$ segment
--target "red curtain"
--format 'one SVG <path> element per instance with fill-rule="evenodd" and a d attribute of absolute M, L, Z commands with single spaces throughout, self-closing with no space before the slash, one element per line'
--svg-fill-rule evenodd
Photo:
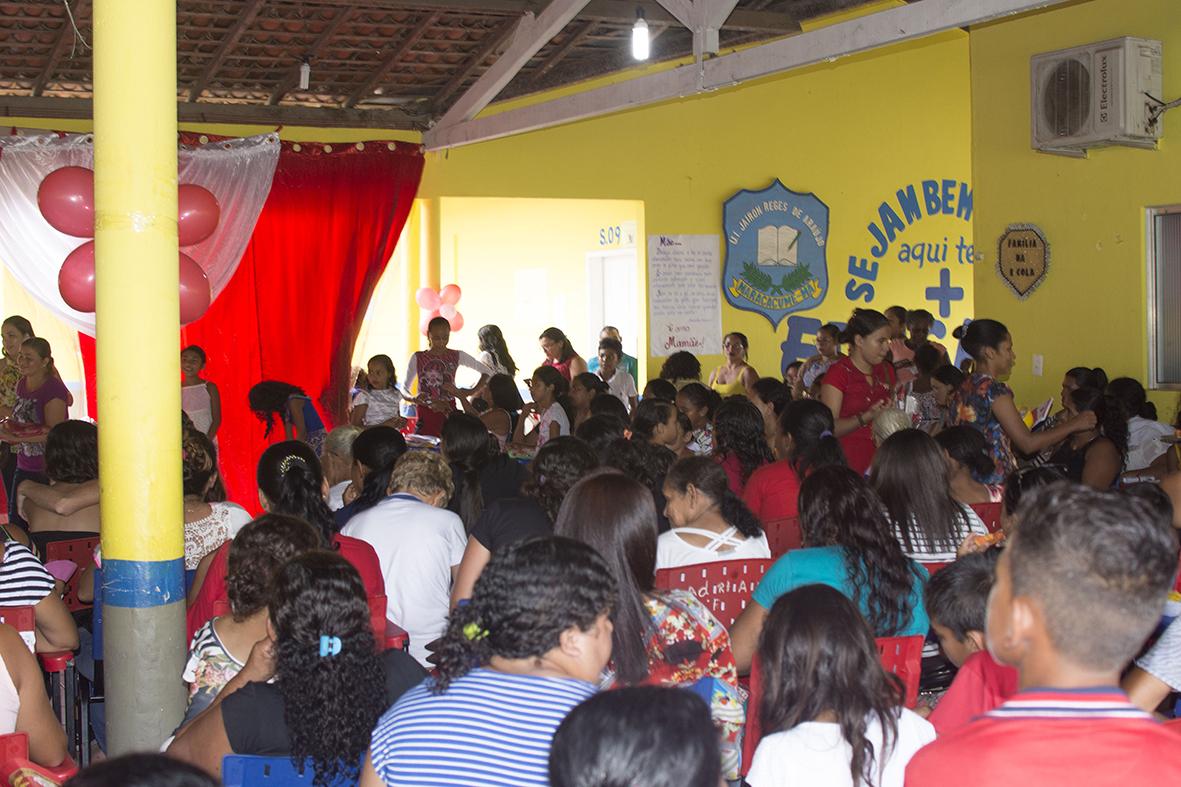
<path fill-rule="evenodd" d="M 322 144 L 284 142 L 270 193 L 241 262 L 228 286 L 201 319 L 181 330 L 182 345 L 199 344 L 209 355 L 204 377 L 218 385 L 223 419 L 218 435 L 221 471 L 231 498 L 253 510 L 258 510 L 253 468 L 264 446 L 263 426 L 248 409 L 247 392 L 255 382 L 273 378 L 300 386 L 314 399 L 327 426 L 342 421 L 347 411 L 351 354 L 373 290 L 391 256 L 418 189 L 424 161 L 420 146 L 406 143 L 367 142 L 361 150 L 353 145 L 332 146 L 331 152 Z M 90 380 L 94 366 L 85 341 L 82 346 Z"/>

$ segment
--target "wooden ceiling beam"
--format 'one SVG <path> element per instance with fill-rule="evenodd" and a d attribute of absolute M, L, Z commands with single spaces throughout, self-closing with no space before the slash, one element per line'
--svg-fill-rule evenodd
<path fill-rule="evenodd" d="M 381 128 L 395 130 L 420 130 L 424 124 L 424 117 L 399 108 L 364 110 L 327 107 L 271 106 L 259 104 L 222 104 L 207 102 L 178 102 L 178 120 L 183 123 L 216 123 L 271 126 L 300 126 L 334 128 Z M 93 119 L 92 99 L 67 99 L 20 96 L 0 96 L 0 117 L 31 117 L 57 119 Z"/>
<path fill-rule="evenodd" d="M 75 37 L 74 21 L 88 10 L 90 0 L 78 0 L 72 11 L 62 18 L 62 26 L 48 61 L 45 67 L 35 81 L 32 88 L 32 96 L 40 96 L 45 86 L 52 77 L 68 48 L 74 43 Z"/>
<path fill-rule="evenodd" d="M 312 43 L 308 50 L 304 52 L 304 58 L 310 60 L 315 58 L 336 35 L 340 29 L 353 13 L 353 8 L 347 6 L 340 9 Z M 288 70 L 268 99 L 267 104 L 273 106 L 278 104 L 284 96 L 298 85 L 301 61 Z"/>
<path fill-rule="evenodd" d="M 228 29 L 219 46 L 200 75 L 189 87 L 188 102 L 195 102 L 235 46 L 242 35 L 253 21 L 261 9 L 265 0 L 250 0 L 235 23 Z"/>
<path fill-rule="evenodd" d="M 582 23 L 570 34 L 565 42 L 542 63 L 530 78 L 530 84 L 535 84 L 564 59 L 575 48 L 580 45 L 599 23 L 593 20 Z"/>
<path fill-rule="evenodd" d="M 362 99 L 368 98 L 389 72 L 417 43 L 427 31 L 431 27 L 436 24 L 442 13 L 438 11 L 434 11 L 423 18 L 399 45 L 396 49 L 387 56 L 378 67 L 344 102 L 344 108 L 352 108 Z"/>

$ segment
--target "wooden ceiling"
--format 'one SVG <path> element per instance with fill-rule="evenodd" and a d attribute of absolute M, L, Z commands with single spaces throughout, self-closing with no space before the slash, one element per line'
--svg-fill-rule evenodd
<path fill-rule="evenodd" d="M 239 122 L 424 129 L 441 116 L 504 50 L 521 15 L 545 8 L 538 0 L 177 0 L 178 109 L 182 121 Z M 90 0 L 0 0 L 0 116 L 89 117 L 92 85 Z M 505 99 L 555 87 L 633 66 L 628 43 L 638 8 L 643 10 L 651 28 L 653 60 L 683 57 L 692 51 L 691 34 L 653 0 L 592 0 L 577 17 L 528 61 L 499 96 Z M 741 0 L 720 31 L 721 49 L 798 32 L 802 20 L 867 2 L 863 0 Z M 298 89 L 300 64 L 306 59 L 312 67 L 309 89 Z"/>

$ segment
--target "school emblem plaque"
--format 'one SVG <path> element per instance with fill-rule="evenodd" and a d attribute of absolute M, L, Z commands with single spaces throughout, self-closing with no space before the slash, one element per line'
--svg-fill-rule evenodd
<path fill-rule="evenodd" d="M 726 249 L 722 285 L 727 300 L 733 307 L 763 314 L 775 329 L 788 314 L 817 307 L 824 300 L 828 287 L 826 252 L 829 216 L 829 208 L 813 194 L 793 192 L 777 179 L 761 191 L 740 190 L 724 203 L 723 216 Z"/>

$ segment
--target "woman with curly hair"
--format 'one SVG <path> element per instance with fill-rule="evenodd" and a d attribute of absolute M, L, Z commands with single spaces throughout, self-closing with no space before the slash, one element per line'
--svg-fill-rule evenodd
<path fill-rule="evenodd" d="M 377 723 L 360 785 L 462 784 L 471 787 L 510 785 L 547 785 L 547 764 L 552 736 L 566 713 L 597 690 L 595 684 L 611 656 L 612 628 L 609 617 L 617 598 L 616 584 L 604 559 L 586 545 L 570 539 L 550 537 L 527 540 L 496 552 L 478 580 L 469 603 L 455 609 L 440 644 L 437 676 L 408 691 Z"/>
<path fill-rule="evenodd" d="M 687 351 L 677 351 L 668 356 L 661 367 L 658 378 L 670 382 L 678 391 L 688 384 L 701 381 L 701 365 L 696 356 Z"/>
<path fill-rule="evenodd" d="M 465 551 L 454 581 L 451 596 L 451 607 L 470 596 L 477 579 L 495 552 L 511 544 L 533 537 L 552 534 L 554 521 L 567 491 L 579 480 L 600 464 L 597 457 L 585 442 L 575 437 L 560 437 L 549 442 L 539 450 L 529 467 L 529 473 L 522 487 L 522 497 L 500 499 L 484 508 L 471 530 Z"/>
<path fill-rule="evenodd" d="M 248 393 L 249 407 L 265 425 L 264 438 L 269 438 L 273 430 L 276 416 L 283 425 L 286 440 L 299 440 L 312 446 L 317 456 L 322 452 L 327 431 L 310 397 L 298 386 L 278 380 L 265 380 L 253 386 Z"/>
<path fill-rule="evenodd" d="M 878 637 L 926 635 L 930 625 L 923 603 L 923 587 L 928 575 L 925 569 L 906 557 L 892 531 L 883 504 L 860 474 L 847 467 L 832 465 L 815 470 L 803 482 L 800 493 L 800 520 L 805 548 L 791 551 L 778 559 L 754 591 L 753 602 L 746 607 L 730 631 L 739 671 L 748 671 L 764 621 L 778 598 L 797 587 L 817 583 L 831 586 L 853 600 Z"/>
<path fill-rule="evenodd" d="M 762 414 L 754 404 L 744 397 L 730 397 L 719 406 L 714 417 L 713 459 L 722 467 L 727 477 L 730 490 L 736 495 L 741 495 L 746 484 L 754 471 L 774 461 L 774 456 L 767 442 Z"/>
<path fill-rule="evenodd" d="M 721 397 L 714 391 L 700 383 L 694 382 L 686 385 L 678 392 L 675 400 L 678 409 L 688 420 L 691 427 L 691 433 L 688 448 L 692 453 L 699 455 L 708 455 L 714 452 L 714 420 L 716 411 L 722 403 Z"/>
<path fill-rule="evenodd" d="M 665 479 L 669 471 L 678 458 L 674 452 L 661 446 L 641 441 L 619 438 L 608 443 L 600 454 L 603 466 L 617 469 L 629 477 L 638 481 L 651 491 L 657 516 L 658 530 L 661 533 L 667 532 L 671 526 L 665 513 L 666 501 L 663 490 Z"/>
<path fill-rule="evenodd" d="M 276 574 L 270 598 L 267 637 L 255 643 L 243 668 L 229 681 L 207 709 L 177 735 L 167 752 L 220 777 L 222 758 L 229 753 L 290 757 L 298 765 L 310 760 L 316 787 L 325 787 L 337 779 L 357 779 L 373 727 L 383 710 L 426 675 L 408 654 L 396 649 L 379 653 L 372 629 L 364 588 L 355 569 L 338 555 L 318 549 L 292 557 Z"/>
<path fill-rule="evenodd" d="M 189 649 L 189 658 L 182 675 L 189 688 L 189 703 L 183 724 L 192 720 L 203 711 L 231 678 L 241 670 L 254 644 L 267 637 L 268 599 L 273 578 L 280 567 L 292 556 L 320 547 L 319 535 L 303 519 L 275 514 L 265 514 L 244 526 L 230 546 L 226 582 L 230 613 L 213 618 L 201 627 L 193 637 Z"/>
<path fill-rule="evenodd" d="M 589 544 L 605 559 L 619 588 L 619 600 L 611 616 L 614 627 L 611 666 L 601 685 L 690 685 L 704 678 L 716 678 L 710 712 L 721 736 L 723 767 L 728 779 L 737 778 L 739 754 L 737 740 L 744 720 L 727 630 L 689 590 L 657 592 L 654 587 L 657 547 L 655 510 L 646 489 L 636 481 L 615 471 L 602 471 L 583 480 L 571 490 L 559 513 L 554 532 Z"/>
<path fill-rule="evenodd" d="M 690 457 L 674 464 L 665 479 L 663 492 L 666 502 L 665 513 L 673 528 L 658 538 L 657 569 L 727 560 L 771 557 L 769 545 L 759 521 L 728 485 L 726 475 L 721 466 L 709 457 Z"/>
<path fill-rule="evenodd" d="M 794 589 L 775 602 L 760 637 L 759 655 L 764 687 L 758 710 L 764 737 L 759 741 L 747 780 L 752 787 L 772 787 L 800 783 L 825 787 L 860 785 L 871 787 L 902 787 L 906 764 L 918 749 L 936 739 L 931 724 L 903 706 L 902 683 L 883 669 L 871 631 L 855 604 L 839 592 L 820 583 Z"/>
<path fill-rule="evenodd" d="M 210 501 L 210 493 L 218 479 L 216 447 L 206 434 L 197 430 L 192 430 L 184 434 L 182 445 L 184 540 L 185 571 L 195 571 L 203 558 L 234 537 L 252 518 L 243 507 L 228 501 Z"/>

